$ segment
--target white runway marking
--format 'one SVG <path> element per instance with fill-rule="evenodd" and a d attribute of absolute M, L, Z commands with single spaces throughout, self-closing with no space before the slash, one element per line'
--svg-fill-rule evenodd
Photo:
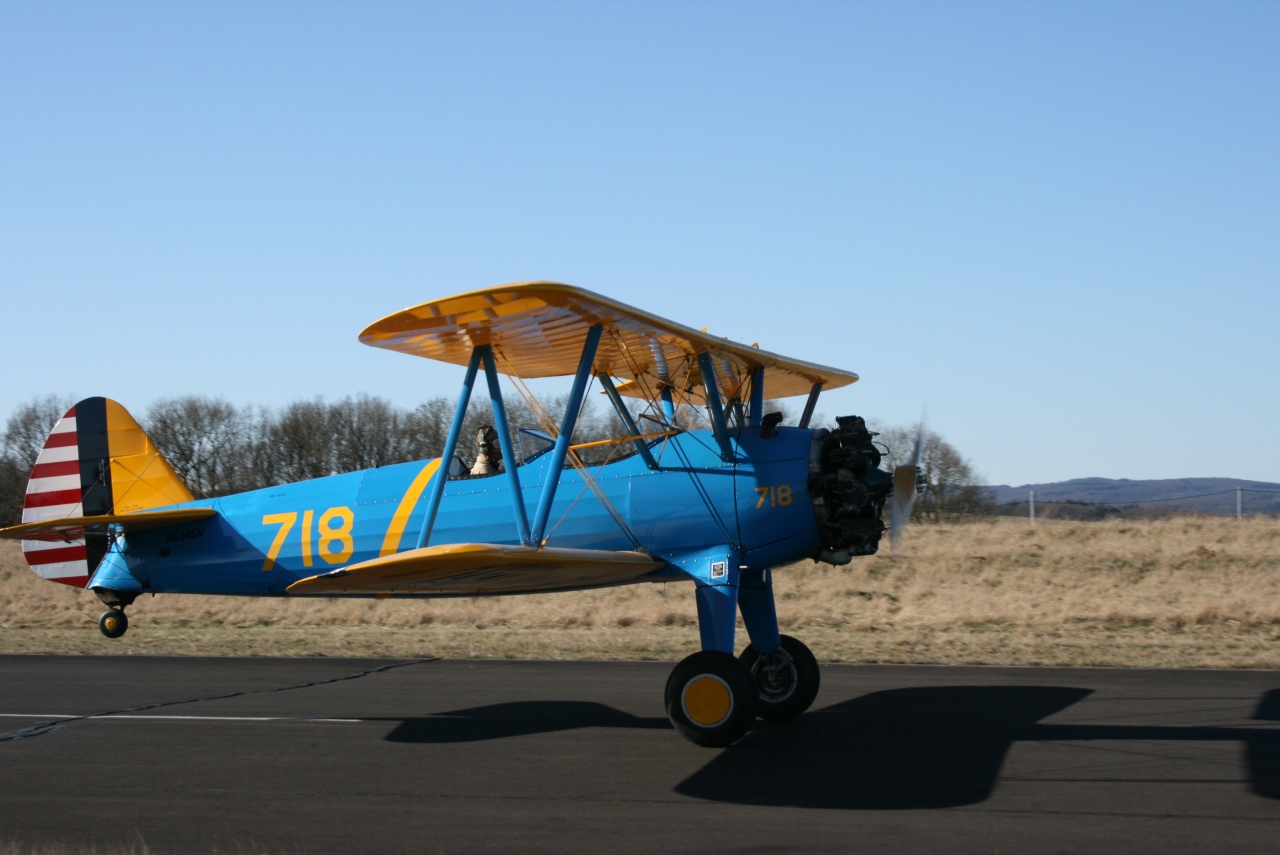
<path fill-rule="evenodd" d="M 366 720 L 357 718 L 276 717 L 198 716 L 154 715 L 124 715 L 110 714 L 89 716 L 54 714 L 47 715 L 10 713 L 0 714 L 0 718 L 17 718 L 51 720 L 69 720 L 73 719 L 89 721 L 118 720 L 209 721 L 258 722 L 309 722 L 332 723 L 358 723 Z"/>
<path fill-rule="evenodd" d="M 289 717 L 215 717 L 147 715 L 128 715 L 154 709 L 228 699 L 253 695 L 292 691 L 359 679 L 407 666 L 439 661 L 438 656 L 420 659 L 395 663 L 343 676 L 311 681 L 306 683 L 262 689 L 243 690 L 209 697 L 157 702 L 118 710 L 81 715 L 30 716 L 23 714 L 0 714 L 0 717 L 37 718 L 42 720 L 38 724 L 14 732 L 0 734 L 0 742 L 20 740 L 55 732 L 72 722 L 112 718 L 137 720 L 153 718 L 161 720 L 234 721 L 357 722 L 361 719 L 332 719 Z"/>

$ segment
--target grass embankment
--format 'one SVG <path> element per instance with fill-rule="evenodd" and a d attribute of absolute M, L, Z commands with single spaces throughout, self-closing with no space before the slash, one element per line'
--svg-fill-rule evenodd
<path fill-rule="evenodd" d="M 999 519 L 955 525 L 914 526 L 902 557 L 874 556 L 841 568 L 803 562 L 774 574 L 783 631 L 803 638 L 823 661 L 909 663 L 1280 668 L 1280 519 L 1177 518 L 1143 522 L 1040 522 L 1034 529 L 1021 520 Z M 696 619 L 691 584 L 661 584 L 552 595 L 456 600 L 306 600 L 168 596 L 142 598 L 129 609 L 133 625 L 123 640 L 107 641 L 95 628 L 102 607 L 92 594 L 39 580 L 26 568 L 16 544 L 0 543 L 0 652 L 243 655 L 392 656 L 636 659 L 677 659 L 697 648 Z"/>

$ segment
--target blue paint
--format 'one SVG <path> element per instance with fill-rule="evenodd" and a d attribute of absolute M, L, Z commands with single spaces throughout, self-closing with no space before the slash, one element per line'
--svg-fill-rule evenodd
<path fill-rule="evenodd" d="M 738 605 L 752 645 L 763 653 L 771 653 L 777 649 L 780 643 L 774 596 L 772 588 L 772 569 L 745 569 L 739 576 Z"/>
<path fill-rule="evenodd" d="M 698 355 L 698 362 L 705 392 L 715 440 L 721 451 L 722 458 L 729 461 L 734 457 L 728 439 L 728 431 L 712 358 L 708 352 Z"/>
<path fill-rule="evenodd" d="M 587 383 L 590 377 L 595 354 L 603 329 L 602 325 L 596 324 L 589 329 L 564 414 L 561 430 L 550 458 L 549 471 L 556 474 L 562 469 L 572 440 L 572 435 L 581 406 Z M 547 479 L 539 499 L 531 534 L 532 544 L 543 545 L 546 525 L 558 486 L 560 478 L 552 477 Z"/>
<path fill-rule="evenodd" d="M 674 402 L 671 387 L 664 384 L 660 391 L 660 395 L 664 417 L 668 425 L 674 426 L 675 422 L 675 413 Z"/>
<path fill-rule="evenodd" d="M 621 398 L 609 375 L 604 372 L 598 372 L 597 377 L 614 407 L 615 411 L 624 424 L 629 434 L 633 437 L 637 437 L 641 435 L 630 413 Z M 658 465 L 654 459 L 646 441 L 636 438 L 633 443 L 637 451 L 650 469 L 656 469 Z"/>
<path fill-rule="evenodd" d="M 98 567 L 89 586 L 108 590 L 135 593 L 140 593 L 144 591 L 143 582 L 129 570 L 129 561 L 123 553 L 114 549 L 107 553 Z"/>
<path fill-rule="evenodd" d="M 740 557 L 738 551 L 722 544 L 699 550 L 677 550 L 660 556 L 667 559 L 675 572 L 695 581 L 701 645 L 703 650 L 719 650 L 733 654 L 739 591 Z"/>
<path fill-rule="evenodd" d="M 760 427 L 763 416 L 764 396 L 765 389 L 764 384 L 764 368 L 757 368 L 750 373 L 750 396 L 748 418 L 748 427 Z"/>
<path fill-rule="evenodd" d="M 457 444 L 465 417 L 482 352 L 478 348 L 473 351 L 465 376 L 459 400 L 442 455 L 440 467 L 432 481 L 427 509 L 416 545 L 418 549 L 428 545 L 448 474 L 449 466 L 454 457 Z"/>
<path fill-rule="evenodd" d="M 516 460 L 510 438 L 509 424 L 507 418 L 491 347 L 486 344 L 477 349 L 481 354 L 502 455 L 508 478 L 515 518 L 520 540 L 523 545 L 529 545 L 531 541 L 526 509 L 516 468 Z"/>
<path fill-rule="evenodd" d="M 798 428 L 808 428 L 811 419 L 814 413 L 817 401 L 822 389 L 822 384 L 814 384 L 811 388 L 802 416 L 798 424 Z"/>
<path fill-rule="evenodd" d="M 600 467 L 595 482 L 647 552 L 669 562 L 664 570 L 638 581 L 695 581 L 703 645 L 708 649 L 732 650 L 734 613 L 740 610 L 754 645 L 767 650 L 777 632 L 772 590 L 761 571 L 811 555 L 820 547 L 807 482 L 812 431 L 780 427 L 777 436 L 763 440 L 758 429 L 743 428 L 732 435 L 732 459 L 723 461 L 711 430 L 682 432 L 653 447 L 654 470 L 638 454 Z M 130 534 L 101 566 L 91 586 L 116 590 L 247 595 L 281 595 L 294 581 L 378 556 L 409 488 L 427 460 L 350 473 L 183 505 L 215 508 L 219 515 L 196 524 Z M 545 536 L 549 546 L 626 551 L 634 546 L 578 472 L 557 467 L 549 453 L 504 475 L 447 480 L 439 468 L 408 516 L 398 548 L 406 548 L 428 524 L 431 490 L 440 490 L 429 535 L 434 543 L 520 543 L 518 527 L 512 525 L 513 494 L 517 489 L 527 503 L 543 496 L 552 477 L 559 486 L 547 508 Z M 348 508 L 352 512 L 351 555 L 340 562 L 320 552 L 319 520 L 329 508 Z M 263 523 L 265 515 L 294 514 L 294 522 L 272 567 L 262 570 L 280 525 Z M 769 504 L 757 488 L 789 486 L 790 504 Z M 301 528 L 307 510 L 311 511 L 311 565 L 303 556 Z M 719 559 L 726 562 L 725 578 L 712 578 L 710 566 Z"/>

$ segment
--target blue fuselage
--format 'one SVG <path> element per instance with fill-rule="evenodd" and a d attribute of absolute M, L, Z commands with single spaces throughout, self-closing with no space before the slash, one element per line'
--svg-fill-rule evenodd
<path fill-rule="evenodd" d="M 673 563 L 650 580 L 682 576 L 679 557 L 717 546 L 736 550 L 744 568 L 763 569 L 798 560 L 821 549 L 808 489 L 811 429 L 779 428 L 775 437 L 763 438 L 759 428 L 743 428 L 730 437 L 734 460 L 725 461 L 709 430 L 679 433 L 651 446 L 660 468 L 651 471 L 638 454 L 590 470 L 609 507 L 589 488 L 581 472 L 571 468 L 555 473 L 560 479 L 547 529 L 547 546 L 610 550 L 636 549 L 613 515 L 624 521 L 643 551 Z M 194 525 L 128 535 L 103 562 L 91 585 L 136 592 L 253 595 L 283 594 L 292 582 L 340 567 L 418 546 L 426 505 L 422 490 L 424 467 L 435 469 L 432 478 L 444 477 L 436 462 L 420 460 L 190 503 L 181 507 L 213 507 L 219 515 Z M 507 476 L 448 480 L 429 545 L 453 543 L 519 544 Z M 547 454 L 517 469 L 527 508 L 534 508 L 547 478 Z"/>

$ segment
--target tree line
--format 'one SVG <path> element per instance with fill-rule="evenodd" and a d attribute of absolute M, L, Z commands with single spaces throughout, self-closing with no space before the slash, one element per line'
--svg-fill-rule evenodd
<path fill-rule="evenodd" d="M 912 515 L 914 521 L 924 520 L 936 522 L 991 514 L 995 506 L 971 463 L 955 447 L 936 432 L 924 428 L 921 438 L 919 465 L 923 486 Z M 874 428 L 881 432 L 877 439 L 888 451 L 883 465 L 890 471 L 897 465 L 909 462 L 921 427 L 917 424 L 907 427 L 894 426 Z"/>
<path fill-rule="evenodd" d="M 361 395 L 330 402 L 321 399 L 299 400 L 278 408 L 237 404 L 198 395 L 158 399 L 137 420 L 196 496 L 215 497 L 351 471 L 441 456 L 453 416 L 456 401 L 439 396 L 412 408 L 399 407 L 383 398 Z M 53 425 L 75 402 L 48 395 L 22 404 L 9 416 L 0 443 L 0 526 L 20 523 L 23 496 L 32 467 Z M 928 488 L 917 505 L 917 516 L 937 520 L 949 515 L 987 508 L 971 465 L 938 434 L 926 433 L 921 462 Z M 541 417 L 522 398 L 505 403 L 517 455 L 534 453 L 547 444 L 519 429 L 547 432 L 546 421 L 558 426 L 566 404 L 565 396 L 543 400 Z M 586 401 L 573 437 L 577 443 L 620 436 L 626 431 L 612 409 Z M 475 459 L 477 430 L 494 421 L 487 397 L 477 395 L 466 414 L 457 453 L 467 469 Z M 879 439 L 887 446 L 886 467 L 907 458 L 916 438 L 914 428 L 886 428 Z M 631 442 L 582 449 L 583 463 L 594 466 L 635 453 Z M 697 415 L 686 410 L 685 416 L 701 422 Z"/>

